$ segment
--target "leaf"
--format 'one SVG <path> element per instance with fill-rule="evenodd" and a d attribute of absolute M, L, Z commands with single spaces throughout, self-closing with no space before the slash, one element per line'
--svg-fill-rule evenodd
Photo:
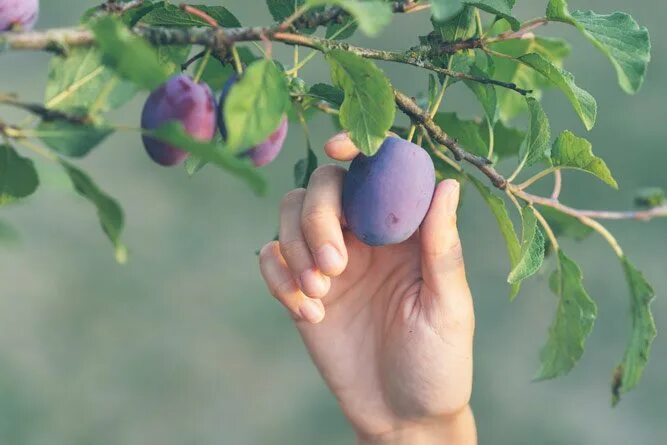
<path fill-rule="evenodd" d="M 532 68 L 541 74 L 559 88 L 567 96 L 588 131 L 594 126 L 597 112 L 597 104 L 594 98 L 587 92 L 576 85 L 572 74 L 556 66 L 542 56 L 536 53 L 529 53 L 518 58 L 522 63 Z"/>
<path fill-rule="evenodd" d="M 184 165 L 187 174 L 192 177 L 204 167 L 209 163 L 205 160 L 195 155 L 191 155 L 185 160 Z"/>
<path fill-rule="evenodd" d="M 539 380 L 550 379 L 568 373 L 583 354 L 585 341 L 592 330 L 594 322 L 597 316 L 597 306 L 583 287 L 581 269 L 559 249 L 558 256 L 558 269 L 552 276 L 551 282 L 553 291 L 559 297 L 559 301 L 555 318 L 549 330 L 549 336 L 547 342 L 540 352 L 541 367 L 534 379 Z"/>
<path fill-rule="evenodd" d="M 521 258 L 521 253 L 522 249 L 517 237 L 515 229 L 513 224 L 506 209 L 504 201 L 499 197 L 495 195 L 484 185 L 476 178 L 469 176 L 469 178 L 478 190 L 485 201 L 490 208 L 498 223 L 502 235 L 505 240 L 510 260 L 511 269 L 514 270 Z M 510 295 L 510 299 L 514 299 L 517 296 L 520 289 L 520 282 L 511 283 Z"/>
<path fill-rule="evenodd" d="M 521 251 L 518 262 L 513 268 L 508 277 L 508 283 L 512 284 L 520 282 L 533 275 L 541 268 L 545 254 L 545 239 L 532 208 L 525 206 L 522 211 L 522 236 Z"/>
<path fill-rule="evenodd" d="M 177 6 L 163 1 L 162 4 L 154 8 L 148 13 L 143 16 L 140 21 L 143 24 L 154 26 L 173 27 L 186 27 L 211 26 L 208 22 L 199 17 L 189 13 Z M 204 12 L 217 21 L 220 26 L 228 28 L 240 27 L 241 25 L 237 18 L 225 7 L 219 6 L 191 5 Z"/>
<path fill-rule="evenodd" d="M 566 130 L 559 135 L 553 145 L 551 159 L 554 166 L 564 168 L 571 168 L 587 172 L 594 175 L 613 188 L 618 189 L 618 185 L 604 161 L 593 154 L 591 143 L 584 138 L 580 138 Z"/>
<path fill-rule="evenodd" d="M 551 134 L 550 125 L 547 117 L 539 101 L 531 97 L 526 97 L 529 111 L 529 125 L 525 143 L 522 147 L 520 155 L 522 159 L 526 159 L 525 165 L 530 166 L 544 159 L 548 159 L 551 152 L 550 142 Z"/>
<path fill-rule="evenodd" d="M 290 103 L 288 85 L 284 75 L 272 60 L 262 59 L 251 63 L 244 72 L 243 76 L 231 88 L 225 100 L 224 117 L 227 133 L 226 143 L 229 149 L 235 152 L 244 151 L 264 141 L 279 125 Z"/>
<path fill-rule="evenodd" d="M 481 1 L 467 1 L 466 4 L 476 7 L 489 13 L 494 14 L 506 20 L 510 25 L 513 30 L 518 30 L 522 24 L 512 15 L 512 10 L 515 0 L 483 0 Z"/>
<path fill-rule="evenodd" d="M 43 121 L 34 129 L 34 134 L 42 140 L 48 147 L 61 154 L 73 157 L 80 157 L 84 156 L 113 132 L 113 128 L 105 125 L 92 125 L 76 124 L 64 121 Z"/>
<path fill-rule="evenodd" d="M 440 42 L 451 42 L 470 39 L 476 34 L 475 9 L 471 7 L 466 7 L 462 9 L 459 5 L 456 14 L 445 19 L 436 14 L 437 2 L 432 2 L 432 7 L 433 17 L 432 22 L 435 30 L 441 38 Z M 440 2 L 441 4 L 454 3 L 463 3 L 459 1 L 445 0 Z"/>
<path fill-rule="evenodd" d="M 539 210 L 542 215 L 546 220 L 557 238 L 566 237 L 571 238 L 577 241 L 582 241 L 590 235 L 593 231 L 592 227 L 582 224 L 577 218 L 561 212 L 551 207 L 541 206 Z"/>
<path fill-rule="evenodd" d="M 327 102 L 338 107 L 342 105 L 345 97 L 344 93 L 340 88 L 334 87 L 330 85 L 322 83 L 315 84 L 309 89 L 308 94 L 310 96 Z"/>
<path fill-rule="evenodd" d="M 307 156 L 296 163 L 294 167 L 294 171 L 295 187 L 306 188 L 308 185 L 310 177 L 318 165 L 318 160 L 313 150 L 309 147 L 307 151 Z"/>
<path fill-rule="evenodd" d="M 69 177 L 75 190 L 82 196 L 92 203 L 96 207 L 99 220 L 103 230 L 112 243 L 115 249 L 115 257 L 117 262 L 121 264 L 127 262 L 127 250 L 120 240 L 124 218 L 122 210 L 116 201 L 98 188 L 98 187 L 86 173 L 64 160 L 60 159 L 60 163 Z"/>
<path fill-rule="evenodd" d="M 463 0 L 431 0 L 431 9 L 434 20 L 441 21 L 446 20 L 450 18 L 459 12 L 463 6 Z"/>
<path fill-rule="evenodd" d="M 99 48 L 103 55 L 103 63 L 114 70 L 118 75 L 131 81 L 142 88 L 152 90 L 167 80 L 169 73 L 169 67 L 161 64 L 156 50 L 144 40 L 134 34 L 120 21 L 110 16 L 106 16 L 93 22 L 90 26 L 95 36 Z"/>
<path fill-rule="evenodd" d="M 461 119 L 454 113 L 447 113 L 441 112 L 434 115 L 434 121 L 450 136 L 458 140 L 461 145 L 469 152 L 485 157 L 488 153 L 489 140 L 488 129 L 487 124 L 476 120 L 465 120 Z M 497 122 L 494 128 L 495 142 L 495 154 L 501 159 L 517 155 L 520 147 L 525 138 L 525 134 L 520 130 L 506 127 L 502 122 Z"/>
<path fill-rule="evenodd" d="M 562 66 L 563 59 L 570 53 L 570 45 L 562 39 L 554 39 L 539 37 L 510 40 L 492 45 L 495 51 L 515 57 L 534 52 L 540 54 L 557 66 Z M 541 89 L 555 86 L 530 67 L 507 58 L 492 57 L 495 67 L 494 78 L 505 81 L 514 83 L 523 88 L 533 90 L 533 96 L 538 99 L 541 95 Z M 519 114 L 527 110 L 526 103 L 523 97 L 513 91 L 498 88 L 497 92 L 500 110 L 500 118 L 507 122 Z M 502 22 L 497 22 L 492 31 L 503 32 L 507 28 L 501 26 Z"/>
<path fill-rule="evenodd" d="M 0 144 L 0 206 L 28 196 L 35 192 L 39 184 L 39 177 L 31 159 L 20 156 L 11 146 Z"/>
<path fill-rule="evenodd" d="M 349 133 L 351 139 L 361 152 L 369 156 L 376 152 L 385 138 L 387 132 L 393 123 L 395 115 L 395 108 L 393 92 L 391 85 L 382 71 L 369 61 L 349 52 L 335 49 L 328 52 L 326 58 L 330 66 L 333 83 L 344 91 L 345 98 L 341 106 L 339 118 L 341 124 Z"/>
<path fill-rule="evenodd" d="M 655 296 L 654 291 L 641 272 L 634 267 L 625 256 L 621 258 L 625 274 L 631 292 L 630 310 L 632 325 L 631 335 L 622 361 L 615 370 L 612 388 L 612 404 L 616 404 L 620 399 L 621 394 L 625 393 L 634 388 L 640 380 L 649 358 L 652 343 L 657 333 L 650 306 Z"/>
<path fill-rule="evenodd" d="M 464 81 L 464 83 L 475 95 L 482 106 L 486 117 L 489 122 L 494 125 L 497 119 L 498 111 L 498 102 L 495 87 L 491 85 L 473 81 Z M 484 72 L 474 64 L 471 68 L 470 73 L 475 76 L 483 78 L 488 78 Z"/>
<path fill-rule="evenodd" d="M 73 48 L 64 56 L 53 57 L 50 62 L 45 95 L 45 104 L 47 108 L 80 113 L 84 109 L 86 114 L 103 113 L 121 106 L 128 102 L 136 94 L 136 87 L 120 78 L 110 69 L 103 65 L 101 53 L 95 48 Z"/>
<path fill-rule="evenodd" d="M 340 23 L 336 22 L 328 24 L 326 29 L 325 38 L 329 39 L 342 40 L 346 39 L 350 37 L 354 34 L 358 27 L 356 21 L 353 17 L 348 15 L 344 17 Z"/>
<path fill-rule="evenodd" d="M 165 66 L 169 76 L 182 73 L 181 66 L 187 59 L 191 51 L 191 45 L 163 45 L 156 48 L 159 62 Z"/>
<path fill-rule="evenodd" d="M 151 136 L 161 141 L 166 142 L 183 150 L 187 151 L 204 160 L 214 164 L 236 175 L 242 179 L 255 190 L 258 194 L 263 194 L 266 188 L 266 184 L 261 174 L 254 168 L 250 162 L 245 159 L 239 159 L 231 153 L 222 150 L 221 147 L 214 143 L 209 143 L 196 140 L 189 136 L 185 131 L 181 123 L 175 121 L 171 121 L 164 124 L 151 132 Z"/>
<path fill-rule="evenodd" d="M 276 22 L 281 22 L 293 14 L 296 10 L 296 8 L 301 6 L 304 4 L 304 0 L 266 0 L 267 6 L 271 15 Z"/>
<path fill-rule="evenodd" d="M 359 29 L 369 36 L 373 37 L 379 34 L 382 28 L 390 23 L 393 15 L 391 7 L 387 2 L 380 0 L 368 0 L 364 1 L 354 0 L 306 0 L 306 4 L 312 7 L 329 4 L 337 6 L 343 9 L 356 19 Z"/>
<path fill-rule="evenodd" d="M 619 11 L 608 15 L 601 15 L 591 11 L 575 11 L 570 14 L 565 0 L 551 0 L 547 9 L 547 16 L 549 20 L 567 23 L 575 27 L 585 36 L 610 60 L 617 73 L 619 84 L 623 90 L 629 94 L 635 94 L 642 85 L 650 58 L 651 43 L 648 30 L 644 27 L 640 27 L 636 21 L 628 14 Z"/>
<path fill-rule="evenodd" d="M 201 78 L 201 82 L 208 84 L 213 91 L 221 91 L 227 81 L 235 72 L 234 68 L 229 64 L 224 65 L 213 60 L 210 60 L 205 67 Z M 203 61 L 199 61 L 197 65 L 198 69 Z"/>
<path fill-rule="evenodd" d="M 649 188 L 645 188 L 637 191 L 635 197 L 634 201 L 636 206 L 644 208 L 653 208 L 661 206 L 667 201 L 667 197 L 663 189 L 656 187 L 651 187 Z"/>

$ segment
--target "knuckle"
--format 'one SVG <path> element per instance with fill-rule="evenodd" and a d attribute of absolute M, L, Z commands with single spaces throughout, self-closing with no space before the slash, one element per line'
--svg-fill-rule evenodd
<path fill-rule="evenodd" d="M 289 261 L 297 258 L 304 257 L 309 254 L 309 250 L 306 244 L 303 240 L 299 239 L 295 239 L 280 243 L 280 250 L 284 258 Z"/>
<path fill-rule="evenodd" d="M 301 219 L 302 227 L 306 230 L 322 225 L 324 221 L 332 217 L 331 212 L 328 211 L 320 207 L 313 207 L 303 212 Z"/>
<path fill-rule="evenodd" d="M 312 178 L 315 182 L 316 181 L 323 178 L 328 178 L 340 175 L 346 171 L 342 167 L 331 164 L 327 164 L 318 167 L 313 173 Z"/>
<path fill-rule="evenodd" d="M 281 210 L 288 208 L 295 204 L 298 204 L 302 202 L 305 195 L 306 190 L 302 188 L 298 188 L 290 191 L 283 196 L 280 206 Z"/>

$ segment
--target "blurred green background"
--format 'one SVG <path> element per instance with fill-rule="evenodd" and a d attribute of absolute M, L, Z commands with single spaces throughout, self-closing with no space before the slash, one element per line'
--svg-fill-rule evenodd
<path fill-rule="evenodd" d="M 21 242 L 0 247 L 0 443 L 13 445 L 196 444 L 275 445 L 301 443 L 332 445 L 353 443 L 353 436 L 309 359 L 285 312 L 268 296 L 257 272 L 255 250 L 275 234 L 279 199 L 292 185 L 292 165 L 303 154 L 304 142 L 300 129 L 293 125 L 284 154 L 265 170 L 272 186 L 268 197 L 257 198 L 239 181 L 209 166 L 193 179 L 181 169 L 164 169 L 151 164 L 135 134 L 115 134 L 80 164 L 123 205 L 127 216 L 124 238 L 130 249 L 130 263 L 119 267 L 88 203 L 73 193 L 56 167 L 38 160 L 43 187 L 23 204 L 1 208 L 0 218 L 20 229 Z M 611 410 L 609 388 L 611 371 L 622 356 L 629 327 L 628 294 L 619 263 L 597 236 L 580 245 L 564 241 L 568 254 L 580 262 L 589 294 L 599 303 L 599 317 L 583 359 L 569 376 L 545 383 L 530 383 L 557 302 L 547 289 L 548 265 L 538 277 L 529 281 L 514 304 L 507 300 L 505 248 L 488 210 L 474 192 L 467 189 L 460 224 L 477 316 L 474 404 L 481 444 L 655 444 L 667 442 L 667 346 L 659 335 L 641 385 Z M 664 106 L 666 95 L 667 3 L 656 0 L 571 0 L 571 9 L 592 9 L 600 13 L 623 9 L 651 30 L 653 60 L 643 89 L 634 98 L 621 93 L 609 61 L 566 25 L 548 25 L 540 33 L 571 38 L 573 53 L 565 66 L 577 76 L 577 83 L 597 97 L 600 109 L 597 127 L 587 136 L 618 178 L 622 191 L 611 191 L 589 176 L 568 172 L 562 199 L 575 206 L 613 209 L 630 207 L 634 189 L 651 185 L 667 187 Z M 648 223 L 628 222 L 608 224 L 634 261 L 654 285 L 658 298 L 653 306 L 658 328 L 667 324 L 667 235 L 667 220 Z M 0 59 L 0 90 L 15 92 L 26 100 L 42 101 L 48 54 L 1 54 Z M 408 48 L 429 28 L 428 15 L 424 13 L 398 17 L 377 41 L 356 37 L 356 41 L 383 48 Z M 82 10 L 95 2 L 79 0 L 42 1 L 41 28 L 74 24 Z M 543 99 L 555 133 L 568 127 L 582 136 L 585 132 L 564 96 L 552 90 Z M 263 1 L 209 1 L 229 7 L 246 25 L 270 22 Z M 426 85 L 426 74 L 414 68 L 382 64 L 395 85 L 414 94 Z M 457 86 L 447 95 L 443 109 L 471 116 L 478 108 L 468 91 Z M 114 121 L 136 126 L 143 96 L 113 116 Z M 516 9 L 522 19 L 543 15 L 546 1 L 521 0 Z M 311 129 L 318 149 L 333 130 L 329 118 L 313 119 Z M 328 80 L 328 69 L 319 58 L 302 72 L 307 81 Z M 3 107 L 2 118 L 17 120 L 23 116 Z M 290 51 L 275 46 L 278 55 L 289 61 Z"/>

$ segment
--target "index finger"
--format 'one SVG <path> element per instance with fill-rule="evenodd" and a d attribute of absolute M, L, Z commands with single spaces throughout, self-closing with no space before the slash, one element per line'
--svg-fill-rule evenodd
<path fill-rule="evenodd" d="M 329 139 L 325 144 L 324 149 L 328 156 L 335 160 L 342 161 L 349 161 L 355 158 L 360 152 L 348 136 L 346 132 L 341 132 Z"/>

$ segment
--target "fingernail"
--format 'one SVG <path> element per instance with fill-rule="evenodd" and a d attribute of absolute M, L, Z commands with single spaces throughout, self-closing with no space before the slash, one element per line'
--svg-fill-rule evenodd
<path fill-rule="evenodd" d="M 302 318 L 307 321 L 314 324 L 320 322 L 324 317 L 324 311 L 321 305 L 317 302 L 306 297 L 302 302 L 299 307 L 299 312 Z"/>
<path fill-rule="evenodd" d="M 341 132 L 337 134 L 330 138 L 328 142 L 337 142 L 342 141 L 348 138 L 347 133 L 345 132 Z"/>
<path fill-rule="evenodd" d="M 323 297 L 329 291 L 329 278 L 323 275 L 314 269 L 309 269 L 301 273 L 300 278 L 301 289 L 305 292 L 304 293 L 311 297 Z"/>
<path fill-rule="evenodd" d="M 326 244 L 317 251 L 316 260 L 319 268 L 326 273 L 330 273 L 340 271 L 344 265 L 343 263 L 344 259 L 338 250 L 332 244 Z"/>

